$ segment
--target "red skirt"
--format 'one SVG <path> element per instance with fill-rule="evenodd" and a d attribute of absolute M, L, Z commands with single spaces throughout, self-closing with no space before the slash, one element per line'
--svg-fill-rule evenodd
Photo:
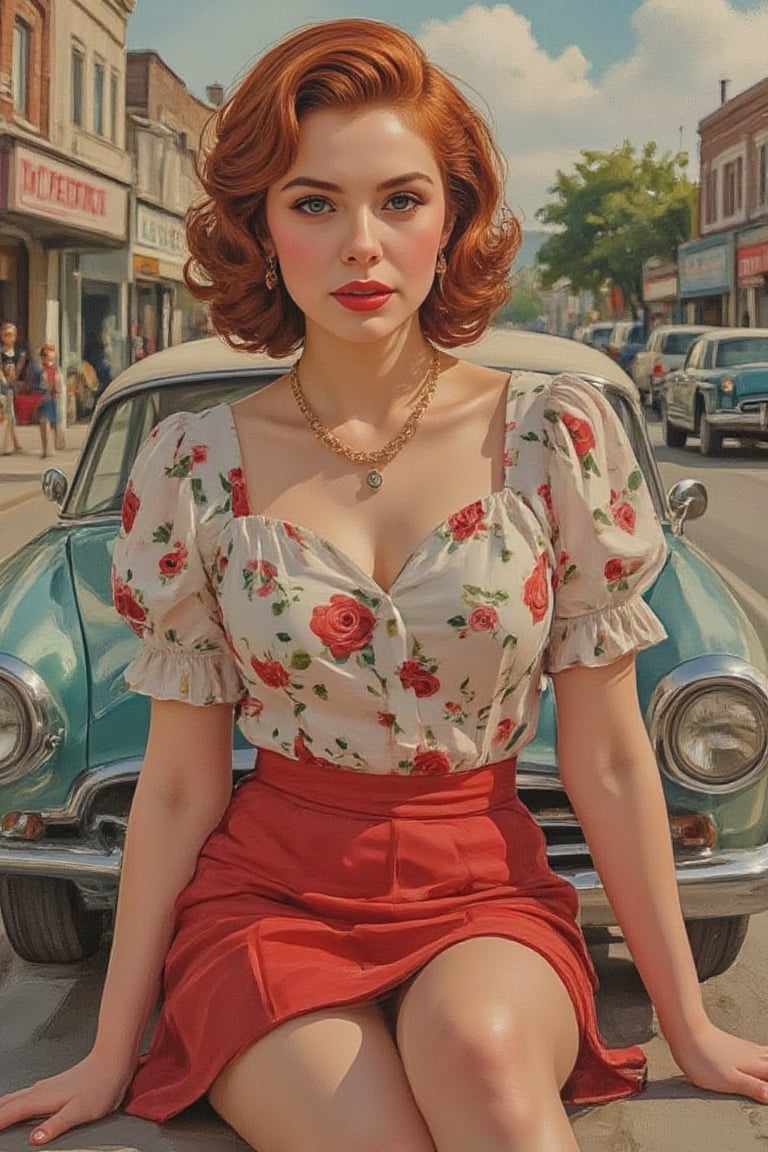
<path fill-rule="evenodd" d="M 279 1025 L 304 1013 L 382 999 L 450 945 L 478 936 L 506 937 L 536 950 L 551 964 L 572 998 L 582 1037 L 578 1063 L 562 1095 L 567 1104 L 603 1102 L 637 1092 L 645 1081 L 645 1058 L 639 1047 L 607 1050 L 598 1030 L 594 1000 L 596 977 L 577 923 L 577 896 L 571 885 L 556 876 L 547 865 L 544 835 L 516 794 L 514 760 L 448 776 L 373 775 L 307 765 L 262 750 L 256 771 L 240 785 L 223 819 L 203 847 L 194 877 L 177 900 L 175 933 L 165 967 L 163 1004 L 149 1053 L 143 1057 L 126 1099 L 127 1112 L 162 1122 L 205 1094 L 225 1065 Z"/>

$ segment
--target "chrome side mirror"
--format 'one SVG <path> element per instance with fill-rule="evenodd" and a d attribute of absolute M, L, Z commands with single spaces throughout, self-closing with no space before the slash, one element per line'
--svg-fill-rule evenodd
<path fill-rule="evenodd" d="M 68 481 L 66 476 L 57 468 L 49 468 L 44 473 L 42 479 L 42 487 L 43 493 L 46 499 L 59 505 L 63 503 L 68 487 Z"/>
<path fill-rule="evenodd" d="M 686 479 L 674 484 L 667 494 L 667 498 L 672 516 L 672 528 L 675 535 L 682 536 L 684 524 L 688 520 L 695 520 L 704 515 L 708 506 L 708 496 L 706 488 L 702 482 Z"/>

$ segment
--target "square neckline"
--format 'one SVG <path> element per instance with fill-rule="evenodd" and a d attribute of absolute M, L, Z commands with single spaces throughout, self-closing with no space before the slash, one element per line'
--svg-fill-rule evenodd
<path fill-rule="evenodd" d="M 226 412 L 228 428 L 234 448 L 235 467 L 239 470 L 242 480 L 242 491 L 247 511 L 237 516 L 233 512 L 233 519 L 255 520 L 274 529 L 285 526 L 303 538 L 313 541 L 315 545 L 332 554 L 384 598 L 391 599 L 396 595 L 396 589 L 428 544 L 448 527 L 451 521 L 479 503 L 484 512 L 498 500 L 507 498 L 512 491 L 507 481 L 508 466 L 504 464 L 504 482 L 501 488 L 492 490 L 484 496 L 473 499 L 447 515 L 424 535 L 402 562 L 393 581 L 385 588 L 372 573 L 367 572 L 345 549 L 317 530 L 286 518 L 253 511 L 251 497 L 246 481 L 239 435 L 232 402 L 222 402 L 218 407 Z M 512 401 L 512 380 L 517 378 L 515 372 L 510 372 L 504 385 L 506 395 L 504 433 L 501 453 L 505 451 L 509 425 L 509 412 Z"/>

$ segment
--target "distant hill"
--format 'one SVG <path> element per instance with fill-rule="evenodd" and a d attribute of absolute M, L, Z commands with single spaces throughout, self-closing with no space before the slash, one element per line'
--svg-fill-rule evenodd
<path fill-rule="evenodd" d="M 525 230 L 523 234 L 523 242 L 513 264 L 513 273 L 519 272 L 522 268 L 534 266 L 537 251 L 550 236 L 549 232 L 542 230 Z"/>

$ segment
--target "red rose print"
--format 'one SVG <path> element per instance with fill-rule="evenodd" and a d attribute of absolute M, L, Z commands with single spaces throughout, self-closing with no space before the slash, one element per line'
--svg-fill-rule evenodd
<path fill-rule="evenodd" d="M 299 544 L 299 546 L 303 548 L 305 544 L 304 538 L 298 528 L 287 522 L 282 522 L 282 528 L 285 535 Z"/>
<path fill-rule="evenodd" d="M 265 597 L 270 595 L 275 591 L 276 587 L 275 579 L 278 573 L 277 568 L 271 562 L 263 560 L 250 560 L 247 564 L 246 568 L 257 574 L 260 582 L 258 587 L 255 590 L 255 594 L 260 597 Z"/>
<path fill-rule="evenodd" d="M 564 551 L 559 554 L 556 570 L 553 572 L 552 581 L 553 589 L 558 589 L 570 564 L 570 557 L 568 553 Z"/>
<path fill-rule="evenodd" d="M 290 682 L 290 672 L 277 661 L 269 659 L 260 662 L 256 657 L 251 657 L 251 666 L 256 675 L 268 686 L 274 688 L 285 688 Z"/>
<path fill-rule="evenodd" d="M 546 616 L 549 600 L 546 557 L 543 552 L 538 558 L 532 573 L 525 582 L 523 592 L 523 598 L 524 602 L 531 612 L 533 623 L 539 623 Z"/>
<path fill-rule="evenodd" d="M 595 439 L 593 431 L 589 423 L 585 420 L 568 413 L 564 413 L 562 419 L 571 437 L 577 456 L 581 458 L 587 455 L 595 446 Z"/>
<path fill-rule="evenodd" d="M 476 501 L 448 518 L 447 524 L 450 529 L 454 541 L 462 541 L 474 535 L 477 531 L 486 529 L 483 507 L 481 501 Z"/>
<path fill-rule="evenodd" d="M 460 703 L 450 701 L 445 703 L 445 711 L 451 714 L 460 714 L 462 711 L 462 707 Z"/>
<path fill-rule="evenodd" d="M 206 445 L 202 444 L 192 445 L 191 454 L 193 464 L 198 464 L 203 463 L 207 460 L 208 454 L 208 449 Z"/>
<path fill-rule="evenodd" d="M 604 569 L 604 576 L 607 583 L 610 584 L 615 583 L 632 575 L 642 567 L 642 561 L 638 558 L 633 559 L 619 558 L 613 558 L 606 562 Z"/>
<path fill-rule="evenodd" d="M 430 697 L 436 694 L 440 688 L 440 680 L 425 669 L 417 661 L 405 661 L 399 671 L 399 677 L 404 688 L 413 690 L 417 697 Z"/>
<path fill-rule="evenodd" d="M 499 622 L 498 613 L 493 607 L 487 606 L 479 606 L 473 610 L 469 617 L 468 622 L 470 628 L 475 632 L 492 631 L 498 627 Z"/>
<path fill-rule="evenodd" d="M 248 695 L 241 702 L 241 709 L 243 714 L 252 718 L 257 718 L 261 715 L 264 706 L 262 701 L 252 696 Z"/>
<path fill-rule="evenodd" d="M 376 617 L 368 607 L 351 597 L 340 594 L 334 594 L 327 605 L 316 606 L 313 610 L 309 627 L 328 649 L 334 659 L 345 659 L 352 653 L 367 647 L 376 626 Z"/>
<path fill-rule="evenodd" d="M 303 735 L 300 733 L 294 738 L 294 754 L 297 759 L 303 763 L 311 766 L 322 767 L 328 767 L 330 762 L 321 758 L 317 757 L 310 751 L 305 742 Z"/>
<path fill-rule="evenodd" d="M 536 490 L 545 507 L 548 519 L 550 523 L 554 523 L 554 508 L 552 499 L 551 486 L 547 483 L 539 486 Z"/>
<path fill-rule="evenodd" d="M 249 515 L 249 508 L 246 488 L 242 468 L 238 467 L 229 470 L 227 477 L 231 485 L 231 506 L 232 512 L 235 517 L 241 517 Z"/>
<path fill-rule="evenodd" d="M 131 482 L 129 482 L 124 495 L 122 507 L 122 528 L 127 535 L 132 529 L 135 519 L 140 507 L 140 499 L 134 490 Z"/>
<path fill-rule="evenodd" d="M 188 554 L 186 547 L 179 541 L 175 542 L 174 550 L 162 556 L 158 562 L 158 566 L 162 575 L 168 578 L 176 576 L 185 567 Z"/>
<path fill-rule="evenodd" d="M 451 773 L 451 762 L 446 753 L 436 750 L 427 750 L 415 753 L 413 764 L 413 772 L 417 774 L 432 775 L 443 775 Z"/>
<path fill-rule="evenodd" d="M 610 511 L 615 524 L 623 531 L 629 534 L 634 532 L 636 520 L 636 514 L 632 505 L 626 502 L 616 504 L 612 504 Z"/>
<path fill-rule="evenodd" d="M 143 634 L 142 626 L 147 617 L 147 612 L 138 601 L 129 585 L 118 577 L 113 569 L 112 576 L 112 588 L 113 602 L 117 611 L 126 621 L 133 630 L 139 635 Z"/>
<path fill-rule="evenodd" d="M 493 742 L 499 744 L 503 744 L 508 742 L 513 732 L 513 723 L 511 719 L 506 718 L 499 721 L 494 731 Z"/>
<path fill-rule="evenodd" d="M 378 723 L 383 727 L 390 728 L 395 724 L 396 720 L 395 713 L 380 711 L 377 713 Z"/>

